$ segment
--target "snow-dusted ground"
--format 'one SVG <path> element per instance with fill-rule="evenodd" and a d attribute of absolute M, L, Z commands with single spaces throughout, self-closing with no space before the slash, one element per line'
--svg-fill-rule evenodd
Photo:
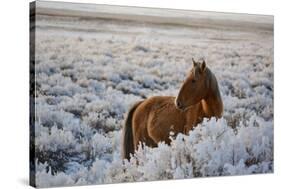
<path fill-rule="evenodd" d="M 242 24 L 231 27 L 230 14 L 223 20 L 219 20 L 223 15 L 212 15 L 211 21 L 219 22 L 220 27 L 212 27 L 208 22 L 205 26 L 188 25 L 188 18 L 185 25 L 125 21 L 120 20 L 38 15 L 36 22 L 36 103 L 35 143 L 36 159 L 36 182 L 39 187 L 54 186 L 94 184 L 141 181 L 227 175 L 231 175 L 273 172 L 273 33 L 271 17 L 256 18 L 265 22 L 253 25 Z M 187 135 L 178 135 L 169 146 L 162 144 L 153 149 L 147 147 L 139 150 L 131 162 L 122 163 L 120 154 L 121 140 L 121 131 L 126 113 L 132 104 L 141 99 L 157 95 L 176 95 L 191 64 L 192 56 L 196 59 L 205 58 L 208 66 L 215 74 L 218 80 L 224 104 L 224 117 L 220 120 L 206 120 Z M 198 19 L 198 23 L 203 23 L 202 18 L 191 12 L 184 12 L 193 18 L 192 23 Z M 254 23 L 254 16 L 240 15 L 241 22 L 245 19 L 249 23 Z M 223 28 L 223 22 L 228 26 Z"/>

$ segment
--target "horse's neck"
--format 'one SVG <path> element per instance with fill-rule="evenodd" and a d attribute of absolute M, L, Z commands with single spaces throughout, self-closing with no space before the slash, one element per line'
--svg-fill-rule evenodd
<path fill-rule="evenodd" d="M 201 100 L 203 110 L 206 117 L 214 117 L 212 116 L 219 118 L 222 116 L 223 109 L 223 105 L 219 90 L 217 82 L 215 78 L 213 78 L 210 83 L 209 87 L 209 91 L 207 95 L 204 99 Z M 211 77 L 216 77 L 213 75 L 211 75 Z"/>
<path fill-rule="evenodd" d="M 206 117 L 214 117 L 212 116 L 219 118 L 222 116 L 222 112 L 223 106 L 222 108 L 222 103 L 221 99 L 216 98 L 212 98 L 210 97 L 206 99 L 204 99 L 201 101 L 202 105 L 203 111 Z"/>

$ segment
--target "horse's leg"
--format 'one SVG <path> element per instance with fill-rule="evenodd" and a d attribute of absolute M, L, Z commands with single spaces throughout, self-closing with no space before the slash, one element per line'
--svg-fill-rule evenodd
<path fill-rule="evenodd" d="M 147 131 L 148 131 L 148 113 L 140 108 L 140 109 L 137 110 L 135 116 L 133 120 L 133 126 L 134 144 L 135 150 L 137 150 L 141 144 L 142 148 L 144 144 L 145 145 L 151 147 L 157 147 L 157 143 L 154 142 L 154 141 L 149 135 Z"/>
<path fill-rule="evenodd" d="M 144 144 L 145 145 L 151 147 L 157 147 L 157 143 L 155 143 L 155 141 L 151 138 L 147 132 L 147 124 L 143 123 L 142 122 L 139 126 L 139 128 L 146 128 L 144 129 L 139 129 L 135 132 L 133 133 L 135 134 L 134 141 L 135 150 L 137 150 L 141 144 L 142 148 Z"/>
<path fill-rule="evenodd" d="M 143 142 L 146 142 L 144 141 L 143 140 L 143 131 L 142 131 L 143 129 L 142 128 L 144 127 L 144 123 L 141 122 L 137 120 L 136 119 L 133 123 L 133 129 L 134 139 L 133 143 L 134 141 L 134 146 L 135 150 L 137 150 L 140 144 L 141 146 Z"/>
<path fill-rule="evenodd" d="M 170 144 L 171 141 L 169 137 L 170 131 L 170 127 L 168 127 L 162 123 L 163 124 L 156 122 L 158 121 L 153 121 L 155 122 L 150 122 L 148 123 L 148 127 L 147 132 L 148 130 L 148 136 L 153 140 L 156 145 L 156 147 L 159 142 L 165 142 L 166 144 Z"/>
<path fill-rule="evenodd" d="M 166 144 L 170 144 L 171 140 L 169 137 L 169 135 L 162 133 L 161 134 L 158 130 L 157 132 L 157 129 L 150 129 L 149 132 L 149 137 L 153 140 L 157 147 L 157 144 L 160 142 L 165 142 Z"/>
<path fill-rule="evenodd" d="M 186 126 L 185 124 L 183 134 L 188 135 L 190 130 L 194 129 L 193 128 L 192 123 L 188 122 L 190 123 L 186 123 Z"/>

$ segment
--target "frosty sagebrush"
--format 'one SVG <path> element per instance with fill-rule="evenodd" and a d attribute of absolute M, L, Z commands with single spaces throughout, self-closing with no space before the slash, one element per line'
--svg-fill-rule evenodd
<path fill-rule="evenodd" d="M 216 28 L 203 28 L 193 27 L 150 25 L 129 24 L 125 22 L 109 22 L 97 20 L 87 20 L 79 21 L 70 17 L 64 18 L 40 15 L 37 20 L 36 37 L 36 59 L 35 63 L 36 85 L 35 145 L 36 161 L 35 167 L 37 187 L 121 182 L 223 175 L 231 175 L 255 173 L 273 173 L 273 37 L 271 32 L 256 28 L 247 30 L 231 28 L 224 30 Z M 188 69 L 191 58 L 205 56 L 218 80 L 224 105 L 223 120 L 206 120 L 186 136 L 180 135 L 172 141 L 171 147 L 161 143 L 158 148 L 153 149 L 146 147 L 139 150 L 131 162 L 122 163 L 120 151 L 121 141 L 121 131 L 126 111 L 137 101 L 154 95 L 167 95 L 176 96 Z M 68 25 L 67 31 L 61 28 L 61 24 Z M 96 29 L 88 32 L 89 27 Z"/>
<path fill-rule="evenodd" d="M 129 163 L 126 159 L 124 165 L 117 154 L 111 163 L 105 160 L 96 160 L 88 170 L 79 164 L 74 164 L 75 172 L 60 173 L 56 175 L 45 172 L 46 164 L 39 164 L 37 173 L 39 185 L 49 186 L 56 185 L 62 185 L 104 183 L 112 183 L 129 181 L 142 181 L 185 178 L 205 176 L 237 175 L 255 173 L 265 173 L 273 171 L 273 132 L 272 124 L 254 115 L 252 118 L 256 121 L 249 122 L 247 126 L 242 124 L 235 130 L 229 127 L 224 119 L 215 120 L 215 119 L 208 120 L 206 119 L 187 136 L 182 134 L 173 139 L 170 146 L 160 143 L 158 148 L 150 148 L 146 146 L 138 150 Z M 98 149 L 102 152 L 111 146 L 105 146 L 112 141 L 98 134 L 94 137 L 98 140 L 100 144 L 103 143 L 104 149 Z"/>

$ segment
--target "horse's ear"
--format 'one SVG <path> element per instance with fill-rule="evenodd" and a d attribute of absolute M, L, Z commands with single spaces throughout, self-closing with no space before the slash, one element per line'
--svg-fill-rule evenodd
<path fill-rule="evenodd" d="M 203 62 L 202 62 L 200 67 L 202 72 L 205 71 L 206 67 L 206 63 L 204 59 Z"/>
<path fill-rule="evenodd" d="M 197 65 L 197 64 L 193 58 L 192 57 L 193 67 L 196 67 Z"/>

